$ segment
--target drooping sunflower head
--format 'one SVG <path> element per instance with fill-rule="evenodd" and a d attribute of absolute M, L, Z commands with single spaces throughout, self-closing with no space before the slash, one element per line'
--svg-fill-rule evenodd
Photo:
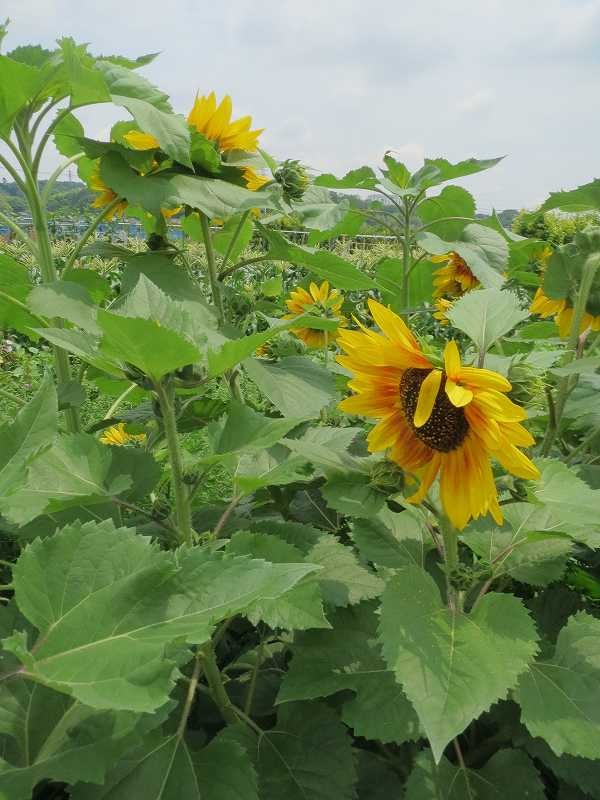
<path fill-rule="evenodd" d="M 573 320 L 574 308 L 569 298 L 555 299 L 547 297 L 542 287 L 538 287 L 529 309 L 531 313 L 536 314 L 544 318 L 553 317 L 558 329 L 560 338 L 568 338 L 570 333 Z M 595 315 L 587 311 L 583 315 L 578 333 L 581 334 L 589 328 L 593 331 L 600 331 L 600 315 Z"/>
<path fill-rule="evenodd" d="M 264 129 L 251 130 L 252 118 L 248 115 L 232 122 L 232 103 L 230 95 L 226 95 L 218 106 L 215 93 L 211 92 L 208 96 L 196 97 L 193 107 L 188 116 L 188 121 L 197 131 L 216 144 L 221 152 L 240 150 L 248 152 L 255 152 L 258 147 L 258 138 Z"/>
<path fill-rule="evenodd" d="M 493 371 L 462 365 L 457 345 L 453 340 L 445 348 L 443 366 L 437 367 L 422 351 L 416 339 L 401 318 L 377 302 L 370 299 L 369 308 L 380 330 L 340 331 L 337 342 L 346 354 L 338 358 L 339 363 L 354 374 L 349 386 L 355 393 L 340 404 L 342 410 L 379 420 L 367 437 L 370 452 L 387 450 L 391 459 L 404 470 L 420 479 L 419 489 L 407 500 L 422 503 L 438 473 L 440 478 L 440 496 L 445 513 L 456 528 L 461 529 L 472 519 L 490 513 L 499 525 L 502 518 L 490 460 L 495 459 L 510 473 L 526 479 L 539 478 L 537 467 L 518 448 L 534 444 L 533 439 L 521 423 L 526 417 L 524 410 L 506 397 L 512 386 L 504 377 Z"/>
<path fill-rule="evenodd" d="M 281 163 L 274 175 L 275 180 L 281 185 L 284 197 L 287 202 L 301 200 L 309 184 L 309 178 L 306 168 L 297 160 L 287 159 Z"/>
<path fill-rule="evenodd" d="M 344 299 L 338 289 L 330 290 L 329 281 L 323 281 L 319 287 L 312 281 L 309 287 L 309 292 L 300 286 L 291 292 L 286 304 L 290 313 L 284 315 L 283 319 L 290 319 L 310 313 L 320 316 L 328 317 L 338 321 L 338 329 L 334 331 L 324 331 L 305 328 L 299 328 L 293 329 L 292 333 L 306 343 L 309 347 L 320 348 L 335 340 L 339 334 L 339 327 L 347 326 L 347 320 L 341 312 Z"/>
<path fill-rule="evenodd" d="M 453 302 L 445 298 L 441 297 L 435 300 L 434 304 L 435 310 L 432 316 L 436 319 L 443 325 L 448 325 L 448 319 L 447 314 L 453 306 Z"/>
<path fill-rule="evenodd" d="M 117 446 L 121 446 L 137 442 L 143 442 L 146 438 L 146 434 L 131 434 L 125 430 L 125 422 L 119 422 L 118 424 L 105 429 L 99 439 L 100 442 L 106 445 Z"/>
<path fill-rule="evenodd" d="M 89 186 L 91 190 L 97 193 L 97 196 L 91 204 L 93 208 L 101 209 L 105 208 L 117 199 L 118 195 L 104 183 L 100 175 L 100 164 L 98 162 L 92 171 L 89 180 Z M 128 206 L 127 202 L 124 198 L 121 202 L 117 203 L 113 209 L 106 215 L 105 219 L 110 220 L 117 216 L 123 216 Z"/>
<path fill-rule="evenodd" d="M 446 265 L 434 271 L 434 291 L 433 296 L 434 300 L 442 297 L 457 298 L 477 287 L 481 284 L 462 257 L 455 252 L 450 252 L 445 254 L 431 257 L 432 263 L 442 263 Z"/>

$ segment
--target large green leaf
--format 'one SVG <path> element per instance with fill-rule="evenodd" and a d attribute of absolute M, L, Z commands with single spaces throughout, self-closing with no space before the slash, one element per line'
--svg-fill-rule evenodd
<path fill-rule="evenodd" d="M 539 210 L 543 212 L 555 209 L 573 213 L 594 209 L 600 209 L 600 179 L 595 179 L 590 182 L 582 185 L 572 190 L 556 192 L 551 192 L 549 197 L 542 205 Z"/>
<path fill-rule="evenodd" d="M 171 329 L 162 327 L 159 322 L 139 318 L 127 317 L 104 311 L 98 313 L 98 322 L 103 334 L 101 343 L 103 354 L 124 365 L 131 364 L 137 367 L 148 376 L 157 381 L 166 374 L 186 365 L 199 361 L 201 355 L 197 347 L 188 340 Z"/>
<path fill-rule="evenodd" d="M 411 185 L 424 189 L 458 178 L 467 176 L 491 168 L 500 162 L 503 157 L 479 160 L 474 158 L 470 158 L 454 164 L 443 158 L 433 159 L 424 159 L 424 166 L 411 177 Z"/>
<path fill-rule="evenodd" d="M 342 720 L 354 729 L 355 735 L 384 742 L 400 743 L 420 736 L 418 719 L 391 670 L 386 667 L 376 643 L 377 616 L 373 605 L 365 603 L 353 608 L 337 610 L 331 619 L 333 631 L 311 631 L 296 636 L 292 647 L 293 657 L 288 671 L 284 677 L 278 697 L 279 703 L 325 697 L 344 690 L 351 690 L 354 694 L 353 699 L 345 701 L 342 707 Z"/>
<path fill-rule="evenodd" d="M 354 787 L 356 776 L 350 739 L 344 726 L 333 711 L 320 703 L 303 703 L 284 704 L 278 711 L 276 727 L 262 733 L 259 738 L 244 731 L 240 736 L 255 761 L 259 779 L 259 795 L 262 800 L 340 800 L 355 800 Z"/>
<path fill-rule="evenodd" d="M 276 408 L 285 416 L 311 418 L 317 417 L 322 409 L 331 403 L 336 395 L 333 377 L 325 368 L 308 358 L 291 356 L 284 358 L 278 362 L 272 363 L 257 359 L 247 359 L 243 365 L 247 374 Z"/>
<path fill-rule="evenodd" d="M 369 569 L 360 564 L 353 550 L 342 543 L 333 534 L 323 534 L 307 553 L 306 560 L 312 564 L 320 565 L 323 569 L 312 578 L 319 581 L 323 597 L 326 602 L 334 606 L 347 606 L 380 596 L 384 587 L 382 579 Z"/>
<path fill-rule="evenodd" d="M 11 129 L 15 116 L 34 96 L 40 80 L 40 70 L 26 64 L 18 62 L 4 55 L 0 55 L 0 136 L 7 136 Z"/>
<path fill-rule="evenodd" d="M 200 750 L 193 749 L 183 737 L 177 734 L 166 736 L 157 731 L 146 739 L 143 745 L 118 762 L 103 787 L 95 787 L 84 784 L 77 786 L 72 796 L 73 800 L 133 800 L 137 798 L 151 800 L 258 800 L 255 771 L 248 755 L 243 747 L 224 732 L 218 735 L 206 746 Z"/>
<path fill-rule="evenodd" d="M 335 239 L 339 236 L 347 236 L 354 237 L 359 233 L 365 221 L 365 216 L 360 210 L 351 208 L 346 211 L 341 219 L 330 227 L 323 230 L 312 229 L 308 238 L 308 246 L 314 246 Z"/>
<path fill-rule="evenodd" d="M 507 518 L 511 518 L 511 531 L 506 524 L 503 529 L 497 528 L 467 531 L 463 534 L 462 539 L 478 556 L 488 563 L 494 563 L 494 576 L 509 575 L 519 581 L 538 586 L 543 586 L 560 579 L 564 573 L 573 545 L 571 539 L 566 534 L 538 531 L 530 527 L 529 521 L 532 507 L 527 504 L 511 504 L 507 509 Z"/>
<path fill-rule="evenodd" d="M 447 315 L 452 325 L 466 333 L 474 343 L 480 352 L 485 352 L 498 340 L 507 334 L 517 325 L 529 316 L 529 312 L 522 308 L 517 295 L 512 292 L 495 289 L 485 289 L 469 292 L 456 301 Z"/>
<path fill-rule="evenodd" d="M 185 549 L 173 554 L 160 550 L 147 539 L 128 529 L 107 531 L 105 526 L 90 524 L 69 526 L 51 538 L 36 541 L 24 550 L 13 570 L 16 602 L 24 615 L 41 633 L 33 649 L 27 651 L 23 635 L 17 633 L 4 641 L 5 647 L 16 655 L 25 665 L 19 674 L 68 694 L 97 709 L 152 711 L 165 703 L 172 687 L 174 664 L 165 655 L 165 646 L 175 640 L 197 645 L 207 641 L 216 622 L 242 612 L 257 599 L 279 597 L 315 568 L 308 564 L 273 564 L 244 557 L 232 557 L 202 548 Z"/>
<path fill-rule="evenodd" d="M 581 758 L 567 755 L 563 753 L 560 757 L 556 756 L 549 746 L 542 739 L 528 739 L 525 743 L 525 747 L 530 755 L 540 761 L 556 775 L 568 783 L 577 786 L 588 796 L 594 800 L 600 800 L 600 761 Z"/>
<path fill-rule="evenodd" d="M 598 511 L 600 500 L 600 490 L 593 489 L 580 478 L 564 463 L 557 461 L 546 461 L 543 466 L 540 481 L 534 492 L 536 498 L 553 517 L 556 529 L 566 533 L 575 539 L 595 548 L 600 547 L 600 521 L 598 517 Z"/>
<path fill-rule="evenodd" d="M 162 150 L 175 161 L 191 168 L 190 149 L 190 134 L 188 125 L 184 117 L 163 111 L 146 101 L 114 94 L 110 95 L 115 104 L 124 106 L 131 113 L 140 129 L 156 138 Z"/>
<path fill-rule="evenodd" d="M 333 319 L 322 318 L 305 314 L 294 319 L 280 322 L 261 332 L 226 341 L 217 349 L 209 349 L 208 356 L 209 374 L 215 377 L 222 374 L 250 356 L 262 345 L 286 331 L 298 328 L 310 328 L 318 330 L 336 331 L 339 323 Z"/>
<path fill-rule="evenodd" d="M 357 169 L 349 171 L 346 175 L 341 178 L 337 178 L 329 173 L 317 176 L 314 180 L 314 185 L 325 187 L 331 189 L 367 189 L 371 190 L 377 188 L 378 180 L 373 170 L 369 167 L 364 166 Z"/>
<path fill-rule="evenodd" d="M 42 449 L 50 445 L 56 434 L 58 427 L 56 391 L 52 379 L 48 376 L 43 381 L 31 401 L 20 410 L 13 421 L 4 423 L 0 429 L 0 497 L 5 496 L 22 476 L 27 465 Z"/>
<path fill-rule="evenodd" d="M 105 59 L 97 59 L 94 67 L 101 73 L 112 96 L 113 102 L 121 106 L 117 98 L 124 99 L 131 99 L 143 101 L 163 112 L 171 112 L 172 108 L 167 95 L 152 84 L 143 76 L 124 65 Z M 145 130 L 140 123 L 140 129 Z M 147 130 L 150 134 L 155 132 Z"/>
<path fill-rule="evenodd" d="M 446 745 L 497 700 L 506 696 L 537 651 L 537 637 L 534 626 L 521 602 L 511 595 L 487 594 L 469 614 L 460 614 L 444 608 L 437 585 L 429 575 L 417 567 L 410 566 L 398 571 L 398 575 L 389 582 L 384 594 L 381 627 L 381 639 L 385 658 L 415 709 L 431 745 L 436 762 L 440 760 Z"/>
<path fill-rule="evenodd" d="M 66 280 L 42 284 L 33 288 L 29 295 L 27 303 L 30 309 L 36 314 L 65 319 L 92 334 L 99 334 L 100 330 L 96 322 L 97 310 L 87 290 L 81 285 Z"/>
<path fill-rule="evenodd" d="M 110 498 L 129 489 L 132 484 L 131 476 L 123 473 L 115 474 L 112 468 L 113 450 L 101 444 L 92 436 L 85 434 L 70 434 L 57 439 L 51 448 L 47 449 L 30 462 L 24 475 L 0 501 L 0 507 L 4 515 L 11 521 L 23 525 L 43 513 L 51 513 L 71 506 L 88 505 L 106 502 Z"/>
<path fill-rule="evenodd" d="M 220 460 L 221 456 L 237 453 L 241 451 L 257 452 L 270 447 L 278 442 L 291 430 L 301 422 L 302 418 L 289 418 L 268 417 L 260 414 L 244 404 L 232 401 L 229 406 L 228 413 L 222 424 L 211 424 L 210 431 L 213 446 L 214 456 L 206 456 L 207 461 Z"/>
<path fill-rule="evenodd" d="M 480 770 L 462 768 L 451 763 L 444 757 L 436 767 L 430 753 L 420 753 L 407 783 L 405 800 L 500 800 L 516 797 L 514 788 L 518 787 L 519 798 L 530 800 L 545 800 L 546 796 L 543 783 L 531 759 L 520 750 L 498 750 Z"/>
<path fill-rule="evenodd" d="M 426 554 L 431 547 L 430 535 L 410 512 L 406 511 L 396 516 L 400 518 L 395 528 L 386 524 L 383 518 L 357 519 L 353 521 L 352 537 L 361 555 L 366 559 L 381 567 L 394 568 L 400 568 L 411 565 L 424 567 Z"/>
<path fill-rule="evenodd" d="M 445 241 L 435 234 L 430 232 L 425 232 L 417 235 L 417 242 L 425 251 L 434 255 L 442 255 L 449 252 L 455 252 L 462 257 L 484 288 L 499 288 L 503 282 L 503 273 L 507 266 L 509 253 L 507 242 L 499 233 L 485 226 L 474 223 L 470 223 L 464 228 L 459 239 L 452 241 Z"/>
<path fill-rule="evenodd" d="M 125 160 L 113 151 L 102 158 L 100 170 L 103 181 L 121 196 L 125 197 L 130 204 L 137 205 L 158 216 L 162 208 L 174 208 L 181 205 L 187 205 L 204 213 L 210 217 L 226 217 L 235 211 L 245 210 L 257 206 L 257 194 L 245 188 L 222 180 L 175 173 L 164 172 L 156 175 L 140 176 L 130 169 Z M 270 207 L 274 205 L 273 195 L 267 190 L 263 190 L 260 197 L 260 207 Z"/>
<path fill-rule="evenodd" d="M 450 241 L 459 238 L 461 232 L 468 223 L 468 219 L 436 222 L 449 217 L 462 217 L 474 219 L 476 210 L 474 198 L 467 190 L 457 186 L 446 186 L 438 196 L 427 198 L 418 205 L 417 212 L 420 219 L 427 224 L 428 229 L 442 238 Z"/>
<path fill-rule="evenodd" d="M 308 578 L 298 584 L 275 600 L 261 599 L 249 606 L 245 614 L 253 624 L 263 621 L 272 628 L 285 628 L 291 630 L 305 630 L 309 628 L 331 628 L 324 614 L 319 584 Z M 302 552 L 294 546 L 274 536 L 243 531 L 234 534 L 227 548 L 227 552 L 238 555 L 247 555 L 274 563 L 298 563 L 305 560 Z"/>
<path fill-rule="evenodd" d="M 345 216 L 349 207 L 348 201 L 337 202 L 332 199 L 330 192 L 325 189 L 313 185 L 308 188 L 300 201 L 293 204 L 294 215 L 298 217 L 304 227 L 316 233 L 329 231 L 337 226 Z M 310 241 L 311 246 L 314 241 Z"/>
<path fill-rule="evenodd" d="M 39 325 L 40 320 L 28 311 L 26 305 L 27 298 L 32 288 L 32 283 L 27 268 L 7 254 L 0 253 L 0 327 L 5 330 L 15 329 L 32 338 L 32 329 Z"/>
<path fill-rule="evenodd" d="M 314 273 L 322 278 L 329 280 L 336 287 L 349 290 L 374 288 L 375 284 L 371 278 L 352 264 L 334 253 L 326 250 L 317 251 L 290 242 L 279 232 L 261 225 L 256 224 L 269 246 L 266 259 L 283 261 L 307 267 Z"/>
<path fill-rule="evenodd" d="M 555 753 L 561 757 L 563 753 L 595 759 L 600 758 L 600 661 L 598 647 L 600 639 L 600 621 L 586 613 L 580 612 L 569 619 L 567 625 L 560 631 L 553 657 L 539 658 L 520 679 L 516 697 L 522 708 L 522 720 L 532 735 L 545 739 Z"/>
<path fill-rule="evenodd" d="M 30 800 L 36 784 L 45 778 L 73 784 L 81 780 L 99 784 L 104 782 L 106 772 L 123 751 L 137 743 L 134 731 L 141 718 L 132 712 L 96 711 L 52 689 L 16 678 L 3 681 L 1 693 L 3 711 L 0 721 L 3 758 L 0 762 L 0 796 L 16 800 Z"/>

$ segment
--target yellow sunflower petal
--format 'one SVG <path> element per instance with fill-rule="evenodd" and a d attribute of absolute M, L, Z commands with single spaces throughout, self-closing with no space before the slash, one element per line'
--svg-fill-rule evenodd
<path fill-rule="evenodd" d="M 421 503 L 425 498 L 439 471 L 441 459 L 440 455 L 436 453 L 432 457 L 425 469 L 421 477 L 419 488 L 414 494 L 406 498 L 408 502 L 416 504 Z"/>
<path fill-rule="evenodd" d="M 448 377 L 455 379 L 459 378 L 461 367 L 461 361 L 458 347 L 455 341 L 451 340 L 447 344 L 444 351 L 444 361 L 445 371 Z"/>
<path fill-rule="evenodd" d="M 158 140 L 153 135 L 134 130 L 133 130 L 123 135 L 123 138 L 133 149 L 141 151 L 146 150 L 156 149 L 160 147 Z"/>
<path fill-rule="evenodd" d="M 445 392 L 452 405 L 458 408 L 468 405 L 472 400 L 474 395 L 472 391 L 456 383 L 453 379 L 447 378 L 445 386 Z"/>
<path fill-rule="evenodd" d="M 423 381 L 420 388 L 417 404 L 413 420 L 413 424 L 418 428 L 423 426 L 430 418 L 438 393 L 442 378 L 442 372 L 439 370 L 432 370 Z"/>

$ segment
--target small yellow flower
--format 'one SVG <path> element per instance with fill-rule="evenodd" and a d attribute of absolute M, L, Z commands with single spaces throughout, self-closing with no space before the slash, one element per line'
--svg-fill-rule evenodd
<path fill-rule="evenodd" d="M 232 103 L 230 95 L 226 95 L 217 107 L 216 94 L 212 91 L 208 96 L 196 97 L 193 108 L 188 116 L 188 121 L 197 131 L 216 144 L 221 152 L 226 152 L 232 150 L 240 150 L 248 152 L 255 152 L 258 147 L 258 138 L 264 129 L 250 130 L 252 123 L 252 119 L 249 115 L 231 122 L 232 110 Z"/>
<path fill-rule="evenodd" d="M 453 307 L 453 302 L 445 298 L 437 298 L 435 301 L 434 306 L 436 310 L 433 314 L 433 317 L 439 321 L 443 326 L 448 324 L 447 312 Z"/>
<path fill-rule="evenodd" d="M 257 347 L 255 351 L 255 355 L 259 357 L 268 357 L 270 352 L 268 343 L 265 343 Z"/>
<path fill-rule="evenodd" d="M 434 271 L 434 287 L 433 300 L 446 296 L 452 298 L 457 298 L 478 287 L 480 283 L 462 257 L 453 251 L 439 256 L 431 256 L 431 261 L 435 263 L 443 263 L 447 265 Z"/>
<path fill-rule="evenodd" d="M 344 300 L 338 289 L 329 290 L 329 282 L 324 280 L 319 287 L 312 281 L 309 287 L 310 293 L 303 288 L 299 287 L 291 292 L 289 298 L 286 302 L 286 306 L 291 313 L 284 315 L 283 319 L 293 319 L 299 316 L 316 311 L 327 317 L 334 318 L 338 321 L 339 328 L 347 325 L 347 319 L 340 313 Z M 309 347 L 316 348 L 324 347 L 337 338 L 339 330 L 325 331 L 306 328 L 297 328 L 290 331 L 297 337 L 304 341 Z"/>
<path fill-rule="evenodd" d="M 355 375 L 349 384 L 354 394 L 339 405 L 342 410 L 352 414 L 361 414 L 379 420 L 367 437 L 370 452 L 389 450 L 390 458 L 404 470 L 420 478 L 420 488 L 407 501 L 414 503 L 423 502 L 435 478 L 440 475 L 440 498 L 446 514 L 455 527 L 462 530 L 470 520 L 490 513 L 498 525 L 503 522 L 490 461 L 493 457 L 506 471 L 525 479 L 538 479 L 539 471 L 519 448 L 533 445 L 534 439 L 520 423 L 526 418 L 525 411 L 505 396 L 512 386 L 503 376 L 491 370 L 462 366 L 458 346 L 452 341 L 445 347 L 443 368 L 436 367 L 422 351 L 417 340 L 401 318 L 387 308 L 373 300 L 369 300 L 369 307 L 380 332 L 364 328 L 360 331 L 341 330 L 337 341 L 345 354 L 336 360 Z"/>
<path fill-rule="evenodd" d="M 146 438 L 146 434 L 131 434 L 126 431 L 124 422 L 119 422 L 117 425 L 107 428 L 102 434 L 98 440 L 105 445 L 120 446 L 126 445 L 132 442 L 143 442 Z"/>

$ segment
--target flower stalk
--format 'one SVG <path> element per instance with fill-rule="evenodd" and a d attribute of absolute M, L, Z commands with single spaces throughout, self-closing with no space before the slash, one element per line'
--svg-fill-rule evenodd
<path fill-rule="evenodd" d="M 191 511 L 188 492 L 184 480 L 182 454 L 177 429 L 175 407 L 175 392 L 172 384 L 167 378 L 164 382 L 156 382 L 154 389 L 160 407 L 171 468 L 171 483 L 173 487 L 175 502 L 175 513 L 176 527 L 182 543 L 191 546 L 193 542 L 194 531 L 192 526 Z"/>
<path fill-rule="evenodd" d="M 564 367 L 575 359 L 581 357 L 583 350 L 579 347 L 580 341 L 580 328 L 582 320 L 586 311 L 586 307 L 597 269 L 600 265 L 600 254 L 593 254 L 587 258 L 583 268 L 582 277 L 575 303 L 567 347 L 567 352 Z M 577 383 L 577 375 L 561 377 L 554 403 L 554 414 L 550 416 L 549 424 L 541 449 L 541 455 L 545 457 L 550 451 L 559 432 L 563 414 L 567 400 Z"/>
<path fill-rule="evenodd" d="M 224 322 L 224 310 L 220 284 L 217 272 L 215 256 L 213 247 L 208 218 L 204 213 L 200 212 L 200 218 L 207 259 L 208 273 L 212 296 L 217 313 L 219 324 L 222 326 Z"/>

